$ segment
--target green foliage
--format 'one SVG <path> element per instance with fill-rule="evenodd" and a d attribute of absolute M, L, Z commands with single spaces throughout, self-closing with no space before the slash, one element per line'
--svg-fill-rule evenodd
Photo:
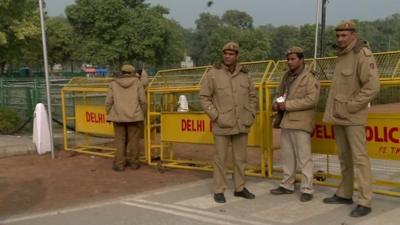
<path fill-rule="evenodd" d="M 56 63 L 65 63 L 69 62 L 72 58 L 73 53 L 74 49 L 74 42 L 73 29 L 66 18 L 60 17 L 51 17 L 46 20 L 46 33 L 48 37 L 48 52 L 49 64 L 52 65 Z"/>
<path fill-rule="evenodd" d="M 184 38 L 182 32 L 182 28 L 175 22 L 163 17 L 170 12 L 166 8 L 159 6 L 152 7 L 140 1 L 126 0 L 77 0 L 75 4 L 70 6 L 66 9 L 66 13 L 77 37 L 77 42 L 80 45 L 75 54 L 76 58 L 87 62 L 114 67 L 118 67 L 125 62 L 139 61 L 158 66 L 176 64 L 182 60 L 184 51 Z"/>
<path fill-rule="evenodd" d="M 239 43 L 240 47 L 240 57 L 241 61 L 263 60 L 268 57 L 270 50 L 270 40 L 268 34 L 261 29 L 257 28 L 256 29 L 252 28 L 252 18 L 246 13 L 234 10 L 228 10 L 221 19 L 217 16 L 206 13 L 202 13 L 196 23 L 196 30 L 192 31 L 192 33 L 186 32 L 186 38 L 192 37 L 193 41 L 188 49 L 196 65 L 203 65 L 212 64 L 220 60 L 222 54 L 221 50 L 224 44 L 229 41 L 234 41 Z"/>
<path fill-rule="evenodd" d="M 249 29 L 253 28 L 253 18 L 248 14 L 246 12 L 234 10 L 228 10 L 223 14 L 222 18 L 222 22 L 227 25 L 243 29 Z"/>
<path fill-rule="evenodd" d="M 202 13 L 196 23 L 196 30 L 185 30 L 186 44 L 190 54 L 197 65 L 202 65 L 209 64 L 220 58 L 220 50 L 224 43 L 231 40 L 239 42 L 241 48 L 241 52 L 240 56 L 242 61 L 253 60 L 274 59 L 272 60 L 285 59 L 285 52 L 287 48 L 294 46 L 302 47 L 305 51 L 305 58 L 312 58 L 314 55 L 314 48 L 315 28 L 315 24 L 307 24 L 300 26 L 293 26 L 285 25 L 276 27 L 270 24 L 262 25 L 255 29 L 253 28 L 251 15 L 235 10 L 229 10 L 221 17 L 207 13 Z M 369 42 L 374 52 L 391 51 L 400 50 L 400 14 L 395 14 L 387 18 L 374 21 L 358 21 L 358 34 L 361 40 L 365 40 Z M 324 56 L 333 56 L 337 53 L 334 47 L 335 41 L 335 35 L 334 26 L 326 26 L 325 32 L 324 49 Z"/>
<path fill-rule="evenodd" d="M 209 47 L 209 39 L 211 35 L 215 32 L 222 26 L 222 22 L 218 16 L 207 13 L 202 13 L 199 17 L 195 22 L 196 26 L 196 30 L 193 31 L 192 36 L 193 40 L 191 44 L 192 44 L 188 49 L 190 50 L 189 54 L 193 59 L 196 65 L 204 65 L 212 63 L 212 58 L 214 57 L 209 57 L 209 52 L 204 50 Z"/>
<path fill-rule="evenodd" d="M 35 48 L 40 45 L 40 23 L 38 1 L 34 0 L 20 0 L 16 1 L 8 0 L 1 0 L 0 3 L 0 59 L 1 73 L 3 73 L 5 65 L 15 64 L 16 62 L 25 63 L 36 63 L 38 54 L 30 51 Z"/>
<path fill-rule="evenodd" d="M 365 21 L 358 21 L 358 28 L 359 26 L 358 32 L 361 39 L 366 40 L 370 43 L 372 50 L 378 52 L 398 50 L 400 49 L 400 14 L 398 13 L 383 19 L 377 19 L 379 20 L 369 22 Z"/>
<path fill-rule="evenodd" d="M 272 42 L 271 47 L 272 51 L 271 56 L 274 59 L 281 59 L 285 57 L 285 52 L 289 47 L 298 45 L 298 46 L 302 45 L 300 43 L 300 35 L 299 30 L 297 27 L 293 26 L 281 26 L 277 28 L 271 34 L 271 38 Z"/>
<path fill-rule="evenodd" d="M 197 66 L 211 64 L 221 59 L 221 47 L 228 41 L 237 41 L 240 46 L 240 61 L 246 61 L 271 59 L 276 60 L 285 58 L 285 50 L 294 45 L 304 48 L 306 58 L 313 57 L 314 53 L 314 41 L 315 27 L 312 23 L 299 26 L 274 26 L 270 24 L 254 27 L 253 18 L 245 12 L 236 10 L 227 10 L 221 17 L 207 13 L 202 13 L 196 21 L 196 29 L 184 29 L 175 21 L 167 18 L 169 10 L 161 6 L 153 6 L 142 0 L 76 0 L 74 4 L 66 8 L 67 18 L 57 17 L 46 18 L 46 26 L 49 60 L 51 65 L 56 63 L 67 64 L 80 63 L 84 62 L 104 66 L 109 66 L 113 69 L 119 68 L 120 64 L 127 62 L 138 64 L 142 63 L 160 68 L 166 68 L 177 67 L 185 54 L 191 56 Z M 42 55 L 39 13 L 37 0 L 0 0 L 0 74 L 4 74 L 7 67 L 9 73 L 23 66 L 42 68 Z M 394 14 L 386 18 L 373 21 L 357 21 L 359 38 L 369 42 L 374 52 L 400 50 L 400 14 Z M 332 56 L 337 52 L 332 46 L 335 42 L 335 35 L 334 26 L 327 26 L 326 31 L 324 49 L 324 56 Z"/>
<path fill-rule="evenodd" d="M 0 107 L 0 134 L 5 134 L 11 132 L 19 125 L 20 125 L 20 121 L 21 121 L 16 111 L 11 109 L 7 108 Z"/>

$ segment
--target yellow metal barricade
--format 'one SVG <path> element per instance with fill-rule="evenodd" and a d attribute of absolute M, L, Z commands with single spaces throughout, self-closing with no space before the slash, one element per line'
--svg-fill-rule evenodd
<path fill-rule="evenodd" d="M 366 127 L 366 133 L 368 153 L 371 159 L 371 163 L 374 176 L 374 192 L 377 193 L 395 196 L 400 196 L 400 79 L 400 51 L 396 52 L 387 52 L 374 54 L 376 59 L 380 77 L 381 89 L 379 95 L 372 103 Z M 337 148 L 334 139 L 334 134 L 332 125 L 323 123 L 322 118 L 331 83 L 335 64 L 335 57 L 329 57 L 307 60 L 309 65 L 315 68 L 316 74 L 321 83 L 321 91 L 320 100 L 317 107 L 317 114 L 315 127 L 312 136 L 312 147 L 314 166 L 314 176 L 317 184 L 332 186 L 336 186 L 340 177 L 340 164 L 337 155 Z M 266 117 L 265 119 L 267 128 L 265 133 L 268 164 L 268 177 L 281 179 L 280 150 L 280 130 L 272 128 L 272 120 L 274 116 L 271 104 L 276 93 L 276 91 L 286 63 L 285 61 L 278 61 L 273 71 L 264 84 L 265 92 Z"/>
<path fill-rule="evenodd" d="M 149 103 L 147 117 L 147 131 L 148 140 L 146 144 L 148 159 L 148 164 L 172 168 L 212 171 L 213 145 L 213 137 L 211 131 L 211 123 L 209 119 L 202 110 L 199 102 L 198 93 L 200 89 L 200 83 L 203 77 L 211 67 L 197 67 L 188 69 L 180 69 L 159 71 L 147 89 L 147 96 Z M 256 85 L 258 97 L 258 110 L 255 123 L 251 129 L 249 136 L 249 149 L 253 149 L 256 151 L 249 151 L 249 158 L 253 159 L 251 164 L 246 169 L 246 175 L 265 176 L 265 160 L 264 141 L 262 137 L 263 130 L 264 108 L 262 80 L 267 76 L 273 67 L 274 61 L 259 61 L 261 62 L 242 63 L 248 70 L 253 80 Z M 189 112 L 177 112 L 177 100 L 180 95 L 185 95 L 189 103 Z"/>
<path fill-rule="evenodd" d="M 114 155 L 113 139 L 112 138 L 114 134 L 112 123 L 106 122 L 106 114 L 104 104 L 109 82 L 111 81 L 111 78 L 73 78 L 68 84 L 64 86 L 61 92 L 63 119 L 64 143 L 64 150 L 69 151 L 107 157 L 113 157 Z"/>

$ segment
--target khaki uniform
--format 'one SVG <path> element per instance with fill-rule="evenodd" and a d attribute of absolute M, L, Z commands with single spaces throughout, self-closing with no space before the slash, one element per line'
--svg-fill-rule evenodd
<path fill-rule="evenodd" d="M 336 141 L 339 151 L 339 157 L 341 165 L 342 180 L 336 193 L 337 197 L 352 198 L 353 194 L 354 169 L 353 163 L 359 180 L 359 192 L 360 192 L 358 204 L 367 207 L 371 207 L 372 189 L 371 190 L 372 180 L 371 168 L 366 147 L 365 125 L 367 120 L 368 105 L 379 92 L 380 87 L 378 73 L 375 59 L 366 44 L 355 40 L 347 47 L 338 53 L 333 77 L 324 115 L 324 122 L 335 124 L 334 125 Z"/>
<path fill-rule="evenodd" d="M 225 163 L 229 145 L 231 142 L 234 164 L 234 173 L 235 191 L 242 191 L 245 184 L 244 178 L 244 174 L 246 159 L 247 135 L 256 115 L 257 100 L 254 85 L 250 77 L 245 69 L 241 65 L 237 65 L 235 70 L 232 74 L 225 65 L 221 64 L 213 67 L 205 76 L 201 84 L 200 97 L 200 102 L 203 109 L 212 121 L 212 131 L 214 135 L 215 144 L 214 165 L 214 193 L 223 193 L 226 187 L 225 168 Z"/>
<path fill-rule="evenodd" d="M 285 102 L 286 110 L 283 114 L 282 120 L 280 124 L 281 130 L 281 135 L 282 157 L 284 177 L 280 185 L 289 190 L 294 190 L 295 177 L 296 173 L 296 167 L 300 168 L 302 175 L 300 188 L 302 193 L 313 194 L 313 168 L 311 148 L 311 133 L 313 129 L 315 120 L 315 108 L 318 102 L 320 91 L 319 81 L 315 77 L 313 73 L 301 66 L 292 76 L 297 76 L 294 81 L 290 84 Z M 280 96 L 283 96 L 285 81 L 291 72 L 287 72 L 283 77 L 280 85 L 279 92 Z"/>
<path fill-rule="evenodd" d="M 140 130 L 144 128 L 141 125 L 145 115 L 146 109 L 146 98 L 143 86 L 137 77 L 133 76 L 124 76 L 114 80 L 110 83 L 108 92 L 105 103 L 107 115 L 107 121 L 114 122 L 115 140 L 117 151 L 115 155 L 114 164 L 118 167 L 123 167 L 126 162 L 133 163 L 138 163 L 139 155 L 139 150 L 138 145 L 140 138 Z"/>
<path fill-rule="evenodd" d="M 149 80 L 147 71 L 143 69 L 141 75 L 138 74 L 138 77 L 141 77 L 139 78 L 141 83 L 142 83 L 143 87 L 145 87 L 149 84 Z"/>

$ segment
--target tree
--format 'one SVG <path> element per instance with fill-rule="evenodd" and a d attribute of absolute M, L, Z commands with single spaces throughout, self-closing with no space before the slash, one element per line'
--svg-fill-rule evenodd
<path fill-rule="evenodd" d="M 285 58 L 285 52 L 289 47 L 302 44 L 300 40 L 299 42 L 300 33 L 298 28 L 294 26 L 290 26 L 284 25 L 286 26 L 281 26 L 277 28 L 276 29 L 271 35 L 272 42 L 271 45 L 271 55 L 272 59 L 281 59 Z"/>
<path fill-rule="evenodd" d="M 311 24 L 306 24 L 302 26 L 300 26 L 299 31 L 299 39 L 298 43 L 299 47 L 303 48 L 304 50 L 305 59 L 306 58 L 310 58 L 314 57 L 315 34 L 315 25 Z"/>
<path fill-rule="evenodd" d="M 253 28 L 253 19 L 250 15 L 245 12 L 236 10 L 228 10 L 223 14 L 222 18 L 222 22 L 226 25 L 236 27 L 242 29 L 249 29 Z"/>
<path fill-rule="evenodd" d="M 247 30 L 244 31 L 236 27 L 231 26 L 221 28 L 217 31 L 211 35 L 209 44 L 205 50 L 207 52 L 209 64 L 217 62 L 221 59 L 222 52 L 222 48 L 224 44 L 230 41 L 236 41 L 239 45 L 240 52 L 239 56 L 241 61 L 250 61 L 263 60 L 267 59 L 269 54 L 270 44 L 269 39 L 266 33 L 259 29 Z"/>
<path fill-rule="evenodd" d="M 0 56 L 1 54 L 0 63 L 0 74 L 4 74 L 6 65 L 8 65 L 8 72 L 12 70 L 13 65 L 22 64 L 27 64 L 27 60 L 32 56 L 28 50 L 31 48 L 37 48 L 40 44 L 40 26 L 38 2 L 35 0 L 20 0 L 16 1 L 8 0 L 2 0 L 0 3 Z M 29 56 L 25 54 L 23 54 L 28 52 Z"/>
<path fill-rule="evenodd" d="M 270 58 L 271 52 L 271 40 L 267 33 L 261 29 L 257 28 L 250 30 L 242 31 L 238 42 L 241 46 L 241 50 L 240 57 L 241 61 L 252 61 L 265 60 Z"/>
<path fill-rule="evenodd" d="M 165 18 L 165 15 L 169 13 L 166 8 L 159 6 L 152 7 L 140 1 L 114 0 L 77 0 L 75 5 L 69 6 L 66 11 L 67 17 L 72 25 L 77 35 L 80 46 L 76 53 L 77 57 L 85 61 L 97 64 L 105 65 L 109 65 L 114 68 L 118 68 L 122 63 L 138 61 L 144 62 L 158 66 L 162 66 L 166 63 L 175 63 L 183 58 L 183 52 L 184 42 L 182 32 L 178 25 L 174 22 Z M 174 45 L 174 50 L 169 47 Z"/>
<path fill-rule="evenodd" d="M 247 23 L 247 27 L 245 30 L 242 22 L 242 26 L 228 22 L 228 18 L 236 18 L 236 16 L 240 16 L 244 18 L 248 21 L 252 21 L 252 18 L 243 12 L 231 10 L 224 14 L 226 20 L 225 22 L 217 16 L 206 13 L 201 14 L 198 20 L 196 20 L 196 30 L 192 33 L 193 37 L 193 40 L 190 54 L 193 58 L 196 65 L 207 65 L 215 63 L 221 59 L 221 50 L 224 44 L 229 41 L 235 41 L 239 43 L 240 47 L 240 57 L 241 61 L 263 60 L 269 56 L 270 50 L 270 38 L 266 32 L 259 28 L 253 29 L 251 23 Z"/>
<path fill-rule="evenodd" d="M 208 52 L 204 50 L 208 47 L 209 43 L 209 39 L 212 34 L 222 27 L 222 22 L 218 16 L 207 13 L 202 13 L 199 17 L 195 22 L 196 28 L 193 34 L 193 42 L 192 40 L 193 45 L 190 49 L 190 55 L 192 56 L 193 60 L 196 65 L 204 65 L 210 63 L 208 53 Z"/>
<path fill-rule="evenodd" d="M 75 48 L 74 43 L 74 34 L 73 29 L 66 18 L 62 17 L 51 17 L 46 20 L 46 30 L 48 45 L 48 52 L 49 64 L 53 65 L 57 63 L 64 64 L 73 62 L 72 56 Z"/>

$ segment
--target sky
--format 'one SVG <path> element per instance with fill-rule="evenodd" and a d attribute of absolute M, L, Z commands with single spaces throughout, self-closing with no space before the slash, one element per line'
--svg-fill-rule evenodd
<path fill-rule="evenodd" d="M 316 8 L 317 0 L 214 0 L 212 7 L 207 7 L 208 0 L 148 0 L 145 2 L 155 5 L 161 5 L 170 9 L 170 13 L 169 17 L 177 21 L 185 28 L 194 28 L 196 20 L 201 12 L 207 12 L 221 16 L 226 10 L 233 9 L 244 11 L 251 15 L 253 18 L 255 26 L 270 24 L 275 26 L 286 25 L 302 25 L 308 23 L 315 23 Z M 387 17 L 395 13 L 400 13 L 400 0 L 328 0 L 326 22 L 331 25 L 337 24 L 340 20 L 349 19 L 367 20 L 369 21 Z M 46 0 L 46 8 L 50 16 L 64 15 L 64 8 L 68 5 L 74 4 L 75 0 Z"/>

